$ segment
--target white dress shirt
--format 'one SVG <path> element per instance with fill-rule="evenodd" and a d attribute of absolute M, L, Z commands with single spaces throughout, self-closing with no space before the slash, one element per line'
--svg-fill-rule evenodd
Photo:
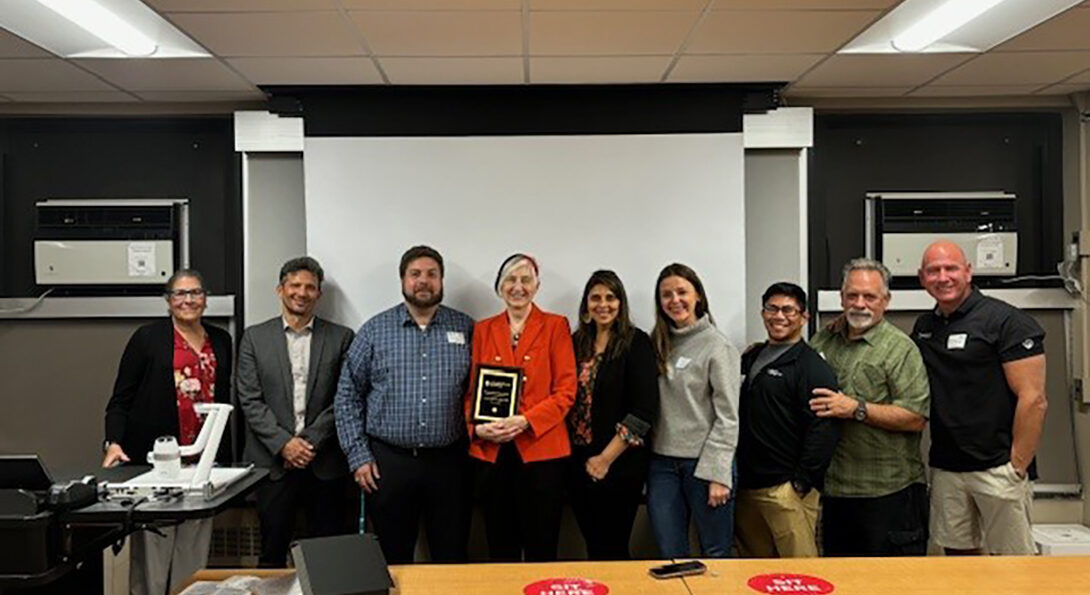
<path fill-rule="evenodd" d="M 306 395 L 309 366 L 312 333 L 314 321 L 313 317 L 299 332 L 292 328 L 285 319 L 283 324 L 285 334 L 293 384 L 293 399 L 295 426 L 295 434 L 299 434 L 305 426 L 306 420 Z"/>

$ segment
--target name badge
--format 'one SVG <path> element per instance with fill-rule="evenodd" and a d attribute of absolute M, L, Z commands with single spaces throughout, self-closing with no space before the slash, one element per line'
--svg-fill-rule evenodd
<path fill-rule="evenodd" d="M 692 360 L 688 358 L 683 356 L 679 356 L 675 364 L 675 368 L 681 370 L 679 369 L 684 369 L 690 364 Z"/>
<path fill-rule="evenodd" d="M 967 333 L 949 334 L 947 341 L 947 350 L 957 350 L 964 349 L 967 341 Z"/>
<path fill-rule="evenodd" d="M 454 344 L 465 345 L 465 337 L 462 332 L 452 331 L 448 331 L 446 335 L 448 343 Z"/>

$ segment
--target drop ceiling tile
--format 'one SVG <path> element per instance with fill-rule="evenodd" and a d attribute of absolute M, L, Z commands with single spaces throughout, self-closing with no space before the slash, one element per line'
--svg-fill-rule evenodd
<path fill-rule="evenodd" d="M 177 13 L 170 16 L 177 26 L 221 57 L 276 56 L 342 56 L 363 55 L 363 47 L 351 25 L 340 13 L 331 12 L 290 12 L 236 13 Z"/>
<path fill-rule="evenodd" d="M 1070 84 L 1066 83 L 1062 84 L 1054 85 L 1039 90 L 1036 94 L 1043 95 L 1066 95 L 1070 94 L 1090 91 L 1090 82 L 1078 84 Z"/>
<path fill-rule="evenodd" d="M 530 9 L 534 11 L 545 10 L 588 10 L 592 11 L 603 10 L 656 10 L 679 11 L 701 11 L 708 2 L 705 0 L 530 0 Z"/>
<path fill-rule="evenodd" d="M 1090 10 L 1082 9 L 1070 9 L 996 47 L 993 51 L 1056 50 L 1090 49 Z"/>
<path fill-rule="evenodd" d="M 875 11 L 800 11 L 787 12 L 771 11 L 714 11 L 707 16 L 696 31 L 685 52 L 698 54 L 709 53 L 797 53 L 830 52 L 843 45 L 864 29 L 882 13 Z"/>
<path fill-rule="evenodd" d="M 522 0 L 339 0 L 346 9 L 353 10 L 492 10 L 521 10 Z"/>
<path fill-rule="evenodd" d="M 671 56 L 625 56 L 621 57 L 531 57 L 530 62 L 530 83 L 633 83 L 658 82 L 661 78 L 671 60 Z"/>
<path fill-rule="evenodd" d="M 521 13 L 517 11 L 352 11 L 351 17 L 376 55 L 391 56 L 513 56 L 522 54 Z"/>
<path fill-rule="evenodd" d="M 52 57 L 52 54 L 29 42 L 3 29 L 0 29 L 0 58 L 32 58 L 36 57 L 47 58 Z"/>
<path fill-rule="evenodd" d="M 259 85 L 345 84 L 377 84 L 383 82 L 370 57 L 267 58 L 234 58 L 226 61 L 250 81 Z"/>
<path fill-rule="evenodd" d="M 148 4 L 162 12 L 236 12 L 259 11 L 295 11 L 318 10 L 332 10 L 337 8 L 336 0 L 143 0 Z"/>
<path fill-rule="evenodd" d="M 724 10 L 750 9 L 765 10 L 842 10 L 865 9 L 886 9 L 902 0 L 716 0 L 712 9 L 717 11 Z"/>
<path fill-rule="evenodd" d="M 935 80 L 933 84 L 948 86 L 981 85 L 1023 85 L 1055 83 L 1073 74 L 1090 67 L 1090 50 L 1081 52 L 1041 52 L 985 53 Z"/>
<path fill-rule="evenodd" d="M 523 82 L 523 70 L 522 59 L 518 57 L 446 58 L 388 57 L 378 59 L 392 84 L 517 84 Z"/>
<path fill-rule="evenodd" d="M 59 59 L 52 58 L 48 59 L 0 59 L 0 92 L 101 91 L 111 91 L 115 89 L 91 74 Z"/>
<path fill-rule="evenodd" d="M 1063 82 L 1068 83 L 1090 83 L 1090 69 L 1088 69 Z"/>
<path fill-rule="evenodd" d="M 785 95 L 790 98 L 817 98 L 834 97 L 843 98 L 866 97 L 899 97 L 910 91 L 912 87 L 797 87 L 793 86 L 786 90 Z"/>
<path fill-rule="evenodd" d="M 949 86 L 929 85 L 912 91 L 911 96 L 948 97 L 983 96 L 1020 96 L 1029 95 L 1041 88 L 1041 85 L 983 85 Z"/>
<path fill-rule="evenodd" d="M 799 84 L 814 87 L 861 87 L 870 86 L 887 87 L 920 85 L 973 56 L 966 54 L 867 55 L 838 54 L 830 57 L 800 79 Z"/>
<path fill-rule="evenodd" d="M 675 54 L 698 17 L 699 12 L 654 11 L 565 11 L 561 12 L 532 12 L 530 16 L 530 54 L 535 55 L 656 55 Z"/>
<path fill-rule="evenodd" d="M 240 91 L 251 90 L 253 86 L 215 59 L 142 59 L 81 59 L 74 62 L 94 72 L 111 83 L 131 91 Z"/>
<path fill-rule="evenodd" d="M 771 55 L 683 56 L 670 74 L 668 81 L 675 82 L 723 82 L 792 81 L 819 61 L 824 56 L 817 54 L 777 54 Z"/>
<path fill-rule="evenodd" d="M 143 91 L 135 93 L 143 100 L 153 102 L 262 102 L 266 100 L 265 95 L 259 91 L 255 90 L 250 92 L 230 91 Z"/>
<path fill-rule="evenodd" d="M 9 92 L 5 94 L 13 101 L 23 103 L 104 103 L 135 102 L 139 99 L 130 94 L 120 91 L 63 91 L 59 92 Z"/>

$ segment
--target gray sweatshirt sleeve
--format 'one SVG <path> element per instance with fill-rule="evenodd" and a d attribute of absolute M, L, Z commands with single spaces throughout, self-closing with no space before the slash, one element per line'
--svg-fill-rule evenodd
<path fill-rule="evenodd" d="M 714 415 L 714 419 L 698 460 L 694 475 L 698 478 L 723 484 L 733 490 L 732 472 L 733 462 L 739 435 L 739 419 L 740 357 L 736 349 L 724 341 L 711 352 L 708 364 L 709 384 Z"/>

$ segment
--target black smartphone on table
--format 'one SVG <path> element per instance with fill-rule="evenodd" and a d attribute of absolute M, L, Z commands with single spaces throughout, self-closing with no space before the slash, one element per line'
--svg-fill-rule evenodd
<path fill-rule="evenodd" d="M 652 576 L 658 579 L 664 579 L 702 574 L 706 572 L 707 568 L 705 564 L 699 561 L 687 561 L 689 562 L 674 563 L 656 567 L 650 569 L 649 572 Z"/>

